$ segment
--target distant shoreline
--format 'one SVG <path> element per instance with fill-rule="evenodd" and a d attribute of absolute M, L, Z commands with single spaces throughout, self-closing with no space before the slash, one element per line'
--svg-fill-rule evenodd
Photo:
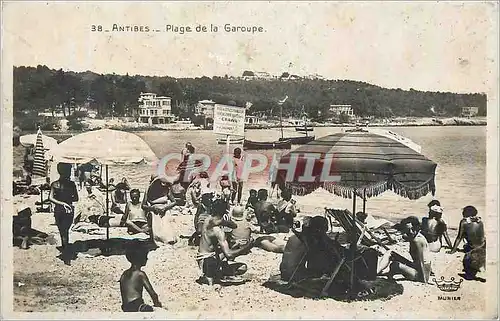
<path fill-rule="evenodd" d="M 385 124 L 379 123 L 371 124 L 367 127 L 447 127 L 454 126 L 456 127 L 483 126 L 487 125 L 486 121 L 481 121 L 468 124 L 454 123 L 445 123 L 441 124 L 437 123 L 393 123 Z M 129 127 L 121 126 L 118 128 L 114 126 L 110 126 L 108 129 L 120 130 L 127 132 L 137 132 L 160 131 L 167 131 L 171 132 L 180 131 L 198 131 L 202 132 L 213 131 L 210 129 L 190 129 L 180 130 L 151 127 Z M 92 128 L 92 130 L 74 131 L 43 131 L 44 134 L 55 138 L 61 138 L 65 139 L 77 134 L 83 133 L 88 131 L 97 130 Z M 325 127 L 338 128 L 354 127 L 356 125 L 350 124 L 320 124 L 311 127 L 323 128 Z M 278 129 L 281 127 L 277 125 L 270 125 L 263 127 L 246 127 L 250 130 L 269 129 Z M 293 128 L 296 126 L 283 126 L 283 128 Z M 33 132 L 22 132 L 21 135 L 29 134 Z"/>

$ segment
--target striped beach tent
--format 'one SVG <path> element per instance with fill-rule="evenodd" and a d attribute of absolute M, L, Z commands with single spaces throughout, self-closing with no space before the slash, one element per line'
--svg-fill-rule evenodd
<path fill-rule="evenodd" d="M 46 171 L 45 150 L 43 144 L 42 133 L 40 129 L 40 127 L 37 132 L 37 137 L 35 145 L 34 153 L 33 174 L 34 175 L 42 176 L 45 177 L 46 175 Z"/>

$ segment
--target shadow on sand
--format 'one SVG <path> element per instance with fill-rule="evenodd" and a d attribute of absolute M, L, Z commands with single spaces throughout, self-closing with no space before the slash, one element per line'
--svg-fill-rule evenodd
<path fill-rule="evenodd" d="M 147 251 L 151 251 L 157 249 L 158 247 L 154 242 L 149 239 L 145 240 L 118 238 L 112 238 L 107 240 L 101 239 L 97 239 L 81 241 L 77 241 L 71 244 L 70 247 L 65 254 L 60 246 L 58 249 L 62 253 L 57 257 L 62 260 L 67 264 L 72 260 L 76 260 L 76 259 L 80 253 L 85 257 L 89 258 L 101 256 L 125 255 L 127 249 L 131 248 L 140 249 Z"/>
<path fill-rule="evenodd" d="M 379 300 L 388 300 L 395 296 L 399 295 L 403 293 L 403 286 L 397 283 L 393 280 L 389 280 L 384 278 L 378 278 L 373 281 L 365 281 L 373 291 L 362 295 L 348 295 L 347 286 L 335 283 L 331 286 L 327 297 L 322 297 L 321 292 L 327 281 L 327 280 L 323 278 L 307 279 L 291 285 L 281 279 L 279 275 L 273 275 L 262 285 L 268 288 L 287 295 L 297 298 L 324 299 L 331 298 L 338 301 L 356 301 Z"/>

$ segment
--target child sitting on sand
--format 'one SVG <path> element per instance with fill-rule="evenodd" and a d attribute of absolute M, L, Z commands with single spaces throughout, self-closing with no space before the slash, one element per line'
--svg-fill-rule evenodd
<path fill-rule="evenodd" d="M 222 191 L 222 195 L 223 199 L 228 203 L 232 194 L 232 184 L 230 180 L 228 175 L 223 175 L 220 180 L 219 183 L 221 187 Z"/>
<path fill-rule="evenodd" d="M 248 221 L 249 220 L 250 221 L 255 215 L 255 207 L 258 201 L 257 192 L 258 191 L 254 189 L 250 189 L 249 194 L 249 195 L 245 208 L 245 213 Z"/>
<path fill-rule="evenodd" d="M 120 288 L 122 300 L 122 305 L 121 307 L 123 312 L 152 312 L 154 308 L 149 305 L 145 304 L 142 295 L 144 287 L 151 297 L 155 307 L 162 307 L 162 305 L 158 298 L 157 294 L 154 290 L 145 272 L 141 270 L 141 267 L 146 265 L 148 252 L 145 250 L 135 249 L 129 248 L 126 253 L 126 258 L 131 263 L 131 267 L 128 270 L 124 271 L 120 279 Z"/>

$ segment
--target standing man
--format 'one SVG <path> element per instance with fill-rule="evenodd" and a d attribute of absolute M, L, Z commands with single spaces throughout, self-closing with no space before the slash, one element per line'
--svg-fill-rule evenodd
<path fill-rule="evenodd" d="M 241 148 L 238 147 L 233 150 L 233 161 L 234 167 L 233 165 L 234 170 L 233 175 L 233 189 L 231 198 L 231 202 L 234 204 L 236 198 L 237 204 L 241 205 L 242 192 L 243 186 L 242 175 L 244 164 Z"/>

